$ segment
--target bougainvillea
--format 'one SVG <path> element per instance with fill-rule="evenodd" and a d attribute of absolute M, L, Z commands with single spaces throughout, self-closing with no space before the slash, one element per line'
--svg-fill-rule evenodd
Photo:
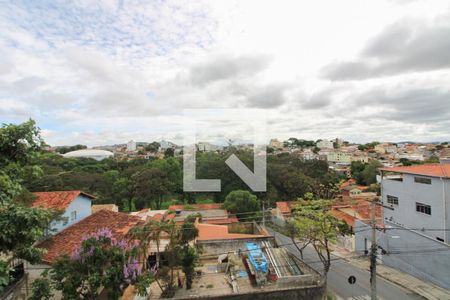
<path fill-rule="evenodd" d="M 64 299 L 96 299 L 102 286 L 108 294 L 108 299 L 117 299 L 121 296 L 128 285 L 137 283 L 144 275 L 141 274 L 142 266 L 137 259 L 138 255 L 139 241 L 129 241 L 121 239 L 115 239 L 109 229 L 102 229 L 92 234 L 83 237 L 81 246 L 74 251 L 71 256 L 63 256 L 54 264 L 51 273 L 51 277 L 55 288 L 61 291 Z M 149 274 L 144 274 L 147 282 Z"/>

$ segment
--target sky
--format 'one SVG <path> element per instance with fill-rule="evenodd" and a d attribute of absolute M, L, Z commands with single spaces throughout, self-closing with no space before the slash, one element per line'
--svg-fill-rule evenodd
<path fill-rule="evenodd" d="M 228 139 L 245 140 L 249 123 L 263 115 L 267 120 L 266 135 L 283 140 L 292 137 L 307 139 L 340 138 L 354 142 L 383 141 L 450 141 L 450 1 L 391 0 L 301 1 L 228 0 L 218 1 L 89 1 L 10 1 L 0 0 L 0 123 L 18 123 L 32 118 L 37 122 L 47 143 L 54 146 L 80 144 L 91 146 L 124 143 L 131 139 L 138 141 L 169 140 L 178 143 L 182 142 L 187 109 L 241 109 L 248 119 L 239 123 L 228 119 L 213 120 L 201 130 L 200 139 L 218 142 Z"/>

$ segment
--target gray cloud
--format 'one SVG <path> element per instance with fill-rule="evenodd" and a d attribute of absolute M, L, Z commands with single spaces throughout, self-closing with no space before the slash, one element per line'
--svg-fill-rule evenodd
<path fill-rule="evenodd" d="M 356 60 L 350 61 L 335 62 L 325 67 L 322 71 L 322 75 L 327 78 L 335 80 L 357 80 L 375 77 L 394 75 L 408 72 L 437 70 L 450 68 L 450 24 L 438 24 L 435 26 L 414 23 L 410 21 L 404 21 L 387 27 L 367 45 Z"/>
<path fill-rule="evenodd" d="M 287 100 L 285 94 L 284 94 L 286 86 L 284 85 L 268 85 L 270 86 L 260 87 L 255 89 L 254 93 L 247 97 L 247 106 L 254 108 L 275 108 L 280 106 L 284 104 Z"/>
<path fill-rule="evenodd" d="M 205 63 L 195 65 L 191 68 L 189 73 L 192 84 L 201 86 L 213 82 L 239 76 L 248 76 L 257 74 L 267 68 L 271 61 L 271 59 L 268 55 L 244 55 L 232 57 L 224 56 L 226 55 L 217 56 Z"/>
<path fill-rule="evenodd" d="M 361 107 L 368 106 L 379 110 L 372 115 L 374 118 L 392 120 L 409 123 L 416 123 L 431 124 L 435 122 L 441 122 L 450 119 L 450 91 L 436 88 L 416 88 L 399 92 L 382 89 L 377 89 L 371 90 L 355 98 L 354 101 L 355 107 Z"/>

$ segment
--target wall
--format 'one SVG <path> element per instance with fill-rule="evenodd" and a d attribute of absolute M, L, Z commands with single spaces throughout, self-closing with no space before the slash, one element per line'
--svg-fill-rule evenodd
<path fill-rule="evenodd" d="M 264 237 L 262 238 L 236 239 L 230 240 L 223 240 L 201 241 L 197 241 L 197 244 L 201 246 L 203 251 L 203 255 L 217 255 L 224 254 L 230 252 L 236 252 L 239 248 L 243 251 L 246 250 L 246 243 L 254 242 L 259 243 L 262 241 L 274 241 L 274 237 Z"/>
<path fill-rule="evenodd" d="M 449 274 L 450 266 L 450 245 L 435 240 L 424 235 L 420 232 L 416 232 L 386 221 L 385 226 L 390 229 L 385 230 L 385 233 L 377 230 L 377 244 L 388 252 L 382 256 L 379 252 L 379 257 L 384 264 L 417 277 L 423 280 L 432 282 L 447 289 L 450 289 L 450 278 Z M 367 241 L 367 249 L 370 249 L 371 232 L 370 227 L 358 220 L 355 224 L 359 230 L 355 233 L 356 241 L 356 254 L 364 254 L 365 244 L 365 238 Z"/>
<path fill-rule="evenodd" d="M 283 289 L 269 290 L 257 290 L 253 292 L 249 293 L 244 293 L 232 294 L 213 296 L 210 295 L 201 297 L 196 297 L 176 298 L 177 300 L 182 299 L 197 299 L 201 300 L 205 299 L 226 300 L 246 300 L 250 299 L 255 300 L 285 300 L 289 299 L 308 300 L 322 300 L 324 296 L 326 289 L 326 283 L 327 282 L 323 281 L 314 286 L 309 286 L 298 288 Z"/>
<path fill-rule="evenodd" d="M 51 226 L 53 230 L 54 228 L 58 232 L 68 227 L 69 226 L 74 224 L 83 219 L 91 214 L 91 199 L 86 197 L 81 195 L 74 199 L 70 205 L 67 208 L 65 212 L 62 216 L 64 219 L 63 221 L 53 222 Z M 71 220 L 70 218 L 72 211 L 77 211 L 77 216 L 75 220 Z"/>
<path fill-rule="evenodd" d="M 386 179 L 382 180 L 382 195 L 383 203 L 388 205 L 386 196 L 390 195 L 398 197 L 399 201 L 399 205 L 393 205 L 394 210 L 384 209 L 384 215 L 385 219 L 392 221 L 402 226 L 413 228 L 430 228 L 434 229 L 449 228 L 449 222 L 444 223 L 445 210 L 443 200 L 443 182 L 440 178 L 432 177 L 425 177 L 432 179 L 432 185 L 413 182 L 415 175 L 404 174 L 403 181 L 388 180 Z M 450 237 L 449 233 L 442 232 L 425 230 L 424 233 L 435 239 L 438 237 L 450 242 Z M 446 192 L 446 209 L 447 213 L 446 217 L 449 221 L 450 213 L 450 180 L 444 180 Z M 416 211 L 416 201 L 431 206 L 431 215 L 424 214 Z"/>

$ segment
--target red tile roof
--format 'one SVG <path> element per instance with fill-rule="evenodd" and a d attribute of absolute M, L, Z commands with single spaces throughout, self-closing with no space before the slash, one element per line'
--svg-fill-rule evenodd
<path fill-rule="evenodd" d="M 298 201 L 285 201 L 281 202 L 276 202 L 276 205 L 283 214 L 287 214 L 291 213 L 291 211 L 292 207 L 299 203 Z"/>
<path fill-rule="evenodd" d="M 173 205 L 169 206 L 168 210 L 172 210 L 174 211 L 178 209 L 184 210 L 184 206 L 191 207 L 196 210 L 205 210 L 220 209 L 221 207 L 221 203 L 212 203 L 210 204 L 191 204 Z"/>
<path fill-rule="evenodd" d="M 97 199 L 93 196 L 78 190 L 76 191 L 65 191 L 43 192 L 34 192 L 33 194 L 38 197 L 32 202 L 32 207 L 41 207 L 50 209 L 61 210 L 65 210 L 75 198 L 81 195 L 91 199 Z"/>
<path fill-rule="evenodd" d="M 199 223 L 197 218 L 195 225 L 199 232 L 198 236 L 196 240 L 204 241 L 209 240 L 219 240 L 240 239 L 253 238 L 264 237 L 264 235 L 243 234 L 233 233 L 228 233 L 228 226 L 224 225 L 217 225 L 211 224 Z"/>
<path fill-rule="evenodd" d="M 363 200 L 359 200 L 357 201 L 352 201 L 352 203 L 343 203 L 339 205 L 334 205 L 331 212 L 333 216 L 342 221 L 346 222 L 349 226 L 354 226 L 356 219 L 363 220 L 369 220 L 371 217 L 371 206 L 370 202 Z M 375 211 L 376 219 L 382 219 L 382 206 L 376 206 Z M 354 213 L 349 213 L 343 209 L 349 209 Z"/>
<path fill-rule="evenodd" d="M 36 247 L 45 249 L 47 251 L 43 256 L 42 260 L 46 263 L 50 264 L 54 262 L 57 257 L 61 255 L 71 255 L 76 248 L 80 246 L 83 237 L 98 231 L 99 229 L 106 228 L 112 230 L 113 237 L 118 238 L 122 237 L 127 234 L 129 230 L 133 227 L 143 223 L 139 217 L 123 213 L 105 210 L 101 210 L 68 227 L 50 238 L 37 244 Z"/>
<path fill-rule="evenodd" d="M 389 168 L 382 168 L 381 171 L 395 172 L 411 174 L 423 175 L 437 177 L 441 177 L 450 178 L 450 164 L 441 164 L 437 163 L 435 164 L 424 164 L 408 166 L 397 167 Z"/>
<path fill-rule="evenodd" d="M 118 209 L 117 205 L 113 204 L 101 204 L 97 205 L 92 205 L 91 207 L 92 213 L 94 213 L 101 210 L 108 210 L 117 212 L 118 210 Z"/>

